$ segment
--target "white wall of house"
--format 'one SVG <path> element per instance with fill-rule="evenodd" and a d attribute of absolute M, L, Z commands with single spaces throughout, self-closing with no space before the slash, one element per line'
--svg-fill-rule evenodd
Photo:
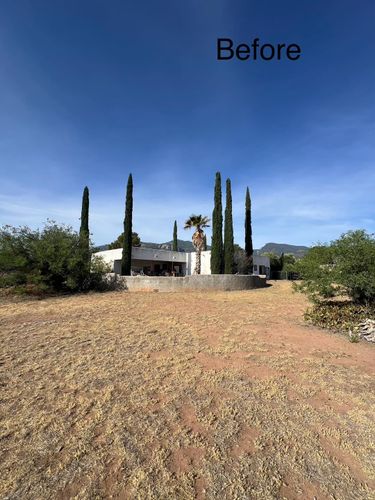
<path fill-rule="evenodd" d="M 201 275 L 207 275 L 211 274 L 211 251 L 210 250 L 206 251 L 201 251 Z M 194 272 L 196 261 L 196 252 L 186 252 L 187 257 L 186 274 L 191 276 Z"/>
<path fill-rule="evenodd" d="M 132 267 L 137 268 L 142 267 L 148 263 L 153 263 L 157 262 L 164 263 L 171 263 L 171 267 L 179 266 L 181 272 L 185 273 L 186 259 L 186 252 L 176 252 L 168 250 L 142 247 L 132 247 Z M 95 253 L 95 255 L 102 257 L 105 262 L 110 265 L 113 271 L 119 273 L 121 268 L 119 263 L 122 258 L 122 248 L 119 249 L 107 250 Z"/>
<path fill-rule="evenodd" d="M 253 258 L 253 274 L 258 275 L 265 275 L 268 279 L 270 276 L 270 261 L 269 257 L 265 256 L 259 256 L 255 255 Z M 211 251 L 210 250 L 201 252 L 201 274 L 206 275 L 211 274 Z M 190 275 L 194 273 L 195 266 L 196 260 L 196 252 L 187 253 L 187 259 L 186 274 Z"/>
<path fill-rule="evenodd" d="M 269 280 L 270 276 L 270 258 L 267 256 L 261 256 L 255 255 L 253 258 L 253 274 L 256 275 L 265 275 Z"/>
<path fill-rule="evenodd" d="M 102 258 L 105 262 L 111 266 L 113 271 L 113 269 L 114 261 L 122 258 L 122 248 L 117 249 L 109 250 L 108 250 L 96 252 L 94 255 Z"/>
<path fill-rule="evenodd" d="M 175 252 L 167 250 L 158 249 L 142 247 L 132 247 L 132 259 L 139 260 L 163 261 L 174 262 L 186 263 L 186 252 Z M 101 257 L 102 257 L 106 262 L 113 265 L 113 262 L 122 258 L 122 248 L 110 250 L 101 251 L 94 254 Z"/>
<path fill-rule="evenodd" d="M 171 263 L 171 267 L 179 266 L 180 272 L 187 275 L 191 275 L 194 273 L 196 258 L 196 252 L 176 252 L 168 250 L 140 247 L 132 247 L 132 267 L 137 268 L 144 266 L 148 263 L 163 262 Z M 122 249 L 107 250 L 95 253 L 102 258 L 106 263 L 110 264 L 112 271 L 120 273 L 120 263 L 122 256 Z M 270 259 L 266 256 L 253 256 L 253 275 L 265 275 L 268 279 L 270 276 Z M 211 274 L 211 250 L 201 252 L 201 275 L 207 275 Z"/>

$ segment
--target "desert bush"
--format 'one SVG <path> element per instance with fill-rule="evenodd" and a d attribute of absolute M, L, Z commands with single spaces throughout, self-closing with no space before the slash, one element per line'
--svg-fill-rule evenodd
<path fill-rule="evenodd" d="M 37 291 L 41 293 L 48 292 L 70 292 L 85 291 L 93 289 L 102 289 L 106 287 L 106 282 L 103 278 L 108 269 L 104 262 L 97 258 L 93 259 L 91 263 L 91 270 L 87 263 L 87 253 L 83 252 L 79 234 L 69 226 L 59 225 L 49 220 L 42 230 L 32 230 L 26 227 L 17 227 L 5 226 L 0 229 L 0 287 L 14 287 L 17 292 Z"/>
<path fill-rule="evenodd" d="M 117 280 L 117 276 L 111 273 L 111 266 L 104 261 L 102 257 L 94 255 L 91 260 L 90 279 L 90 289 L 93 290 L 102 292 L 106 291 L 121 290 L 122 288 L 122 282 Z"/>
<path fill-rule="evenodd" d="M 312 301 L 318 303 L 332 297 L 344 296 L 350 298 L 355 304 L 372 304 L 375 299 L 375 237 L 362 230 L 356 231 L 350 231 L 328 245 L 319 245 L 310 249 L 305 257 L 296 263 L 296 269 L 302 279 L 301 283 L 294 285 L 295 289 L 308 295 Z"/>
<path fill-rule="evenodd" d="M 296 265 L 297 261 L 296 257 L 292 254 L 285 254 L 283 253 L 280 257 L 282 268 L 281 270 L 285 272 L 289 272 L 291 273 L 296 271 Z"/>
<path fill-rule="evenodd" d="M 26 227 L 21 227 L 15 228 L 8 225 L 0 228 L 0 287 L 21 285 L 27 282 L 27 276 L 35 266 L 35 258 L 34 249 L 35 241 L 39 238 L 39 234 Z"/>
<path fill-rule="evenodd" d="M 361 322 L 368 318 L 375 319 L 375 305 L 359 305 L 349 301 L 345 302 L 328 301 L 324 303 L 314 304 L 312 307 L 308 308 L 304 315 L 305 320 L 317 326 L 330 329 L 336 331 L 346 331 L 353 330 Z"/>
<path fill-rule="evenodd" d="M 86 263 L 87 257 L 82 250 L 79 235 L 71 227 L 63 225 L 58 225 L 54 223 L 49 223 L 45 227 L 39 234 L 39 238 L 34 245 L 34 251 L 36 268 L 31 280 L 34 283 L 55 291 L 81 291 L 89 288 L 90 275 Z"/>
<path fill-rule="evenodd" d="M 359 333 L 356 331 L 349 330 L 349 341 L 352 343 L 358 343 L 360 339 Z"/>

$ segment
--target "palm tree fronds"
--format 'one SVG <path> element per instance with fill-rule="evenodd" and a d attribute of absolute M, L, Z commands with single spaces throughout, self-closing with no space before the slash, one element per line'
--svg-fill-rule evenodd
<path fill-rule="evenodd" d="M 193 227 L 200 228 L 206 227 L 210 227 L 209 226 L 210 219 L 206 216 L 205 216 L 193 214 L 185 221 L 185 224 L 184 229 L 189 229 Z"/>
<path fill-rule="evenodd" d="M 195 231 L 192 237 L 192 241 L 193 245 L 196 250 L 196 255 L 195 274 L 200 274 L 201 270 L 201 252 L 203 247 L 204 241 L 204 232 L 202 228 L 209 226 L 210 219 L 206 216 L 192 214 L 185 222 L 184 228 L 187 229 L 195 228 Z"/>

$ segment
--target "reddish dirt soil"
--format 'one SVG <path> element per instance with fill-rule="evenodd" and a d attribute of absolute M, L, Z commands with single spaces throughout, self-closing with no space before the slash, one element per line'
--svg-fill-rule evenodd
<path fill-rule="evenodd" d="M 303 320 L 303 313 L 308 304 L 303 296 L 292 293 L 289 282 L 273 282 L 269 288 L 245 292 L 135 293 L 110 293 L 25 301 L 8 301 L 0 304 L 1 384 L 2 392 L 0 445 L 2 452 L 0 494 L 3 498 L 103 498 L 296 499 L 375 499 L 374 446 L 375 424 L 375 347 L 362 342 L 352 345 L 344 335 L 337 335 L 306 325 Z"/>

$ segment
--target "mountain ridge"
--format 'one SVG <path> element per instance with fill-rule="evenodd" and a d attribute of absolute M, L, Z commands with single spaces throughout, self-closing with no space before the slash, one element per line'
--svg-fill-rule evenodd
<path fill-rule="evenodd" d="M 290 254 L 300 258 L 304 256 L 310 247 L 299 245 L 294 245 L 283 243 L 268 242 L 259 249 L 254 250 L 255 254 L 260 255 L 266 253 L 274 253 L 280 256 L 282 253 L 286 254 Z M 141 247 L 170 250 L 172 246 L 172 240 L 163 243 L 145 242 L 141 242 Z M 192 252 L 194 248 L 190 240 L 182 240 L 178 239 L 178 247 L 179 251 Z M 97 247 L 98 251 L 107 250 L 109 245 L 102 245 Z M 212 247 L 208 246 L 206 247 L 209 249 Z"/>
<path fill-rule="evenodd" d="M 306 254 L 309 249 L 309 247 L 301 245 L 293 245 L 285 243 L 279 243 L 269 242 L 264 245 L 261 249 L 254 251 L 259 254 L 266 253 L 273 253 L 279 256 L 283 253 L 286 254 L 291 254 L 297 257 L 302 257 Z"/>

